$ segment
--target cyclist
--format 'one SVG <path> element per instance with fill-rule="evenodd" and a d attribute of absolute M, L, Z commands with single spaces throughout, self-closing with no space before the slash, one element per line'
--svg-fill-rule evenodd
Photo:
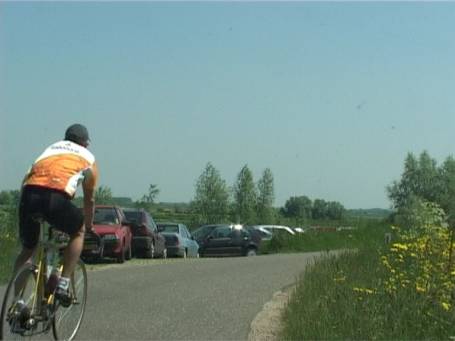
<path fill-rule="evenodd" d="M 95 199 L 94 201 L 94 192 L 98 177 L 98 171 L 94 156 L 87 148 L 90 141 L 86 127 L 80 124 L 74 124 L 67 128 L 64 139 L 49 146 L 34 163 L 23 180 L 19 210 L 19 233 L 22 249 L 15 262 L 15 270 L 30 261 L 38 243 L 40 223 L 34 218 L 38 215 L 42 216 L 48 223 L 65 232 L 69 235 L 70 239 L 63 256 L 63 269 L 56 288 L 55 295 L 63 306 L 68 306 L 72 303 L 69 291 L 69 279 L 74 269 L 82 251 L 85 231 L 92 232 Z M 84 213 L 71 202 L 80 183 L 82 184 L 84 199 Z"/>

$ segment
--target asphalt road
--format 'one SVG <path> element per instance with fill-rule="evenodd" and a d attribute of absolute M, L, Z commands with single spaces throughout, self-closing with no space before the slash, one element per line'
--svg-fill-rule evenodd
<path fill-rule="evenodd" d="M 270 300 L 275 292 L 293 284 L 306 265 L 316 257 L 318 253 L 299 254 L 268 255 L 251 257 L 150 260 L 134 260 L 121 265 L 109 265 L 89 271 L 89 292 L 87 309 L 81 329 L 76 337 L 80 340 L 247 340 L 251 322 L 266 302 Z"/>

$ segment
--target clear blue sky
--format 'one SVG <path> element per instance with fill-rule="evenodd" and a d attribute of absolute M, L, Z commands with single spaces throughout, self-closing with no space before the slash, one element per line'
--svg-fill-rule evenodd
<path fill-rule="evenodd" d="M 136 199 L 146 192 L 150 183 L 157 184 L 160 190 L 159 201 L 191 201 L 195 185 L 207 162 L 211 162 L 231 186 L 243 165 L 248 164 L 257 181 L 265 168 L 271 168 L 275 179 L 276 205 L 282 205 L 291 196 L 300 195 L 338 201 L 348 208 L 390 207 L 384 187 L 400 177 L 406 153 L 427 151 L 440 162 L 453 153 L 455 145 L 455 2 L 395 3 L 225 2 L 135 2 L 34 2 L 26 3 L 0 2 L 0 189 L 17 189 L 25 170 L 47 145 L 61 138 L 67 125 L 78 122 L 88 125 L 92 139 L 91 149 L 97 157 L 101 173 L 100 184 L 111 187 L 115 196 L 130 196 Z"/>

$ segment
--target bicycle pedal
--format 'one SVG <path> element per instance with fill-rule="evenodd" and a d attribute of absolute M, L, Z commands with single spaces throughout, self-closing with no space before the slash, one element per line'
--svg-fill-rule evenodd
<path fill-rule="evenodd" d="M 57 289 L 55 293 L 55 298 L 57 299 L 61 306 L 67 308 L 72 304 L 73 300 L 73 299 L 72 295 L 68 292 L 61 291 Z"/>

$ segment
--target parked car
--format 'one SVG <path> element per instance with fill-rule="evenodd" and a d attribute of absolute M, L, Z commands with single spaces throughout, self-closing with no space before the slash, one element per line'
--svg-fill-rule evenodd
<path fill-rule="evenodd" d="M 274 234 L 278 233 L 282 233 L 290 235 L 296 235 L 296 232 L 291 228 L 287 226 L 277 225 L 253 225 L 255 226 L 250 226 L 250 229 L 254 229 L 259 230 L 261 234 L 263 239 L 270 240 Z"/>
<path fill-rule="evenodd" d="M 154 220 L 150 214 L 143 209 L 129 208 L 123 208 L 123 211 L 131 228 L 132 234 L 133 255 L 140 255 L 149 258 L 159 257 L 166 258 L 167 256 L 167 250 L 164 236 L 160 233 Z"/>
<path fill-rule="evenodd" d="M 259 236 L 261 240 L 271 240 L 273 236 L 272 232 L 268 231 L 269 230 L 255 228 L 254 226 L 246 226 L 245 228 L 251 233 L 255 233 Z"/>
<path fill-rule="evenodd" d="M 93 228 L 96 233 L 99 237 L 89 234 L 85 235 L 84 245 L 82 257 L 86 259 L 100 259 L 106 257 L 111 257 L 116 259 L 119 263 L 123 263 L 126 259 L 131 259 L 132 253 L 132 234 L 126 218 L 120 208 L 114 205 L 96 205 L 95 210 Z"/>
<path fill-rule="evenodd" d="M 200 245 L 199 252 L 201 256 L 233 256 L 237 255 L 246 256 L 253 256 L 257 254 L 259 248 L 260 240 L 259 235 L 251 233 L 241 225 L 223 224 L 225 225 L 209 225 L 203 226 L 192 233 L 194 235 Z"/>
<path fill-rule="evenodd" d="M 297 234 L 300 233 L 306 233 L 306 230 L 309 228 L 301 227 L 294 227 L 293 229 Z"/>
<path fill-rule="evenodd" d="M 184 224 L 174 223 L 157 223 L 158 231 L 164 236 L 166 244 L 167 252 L 168 256 L 176 256 L 185 258 L 190 257 L 199 257 L 199 246 L 187 228 Z"/>

